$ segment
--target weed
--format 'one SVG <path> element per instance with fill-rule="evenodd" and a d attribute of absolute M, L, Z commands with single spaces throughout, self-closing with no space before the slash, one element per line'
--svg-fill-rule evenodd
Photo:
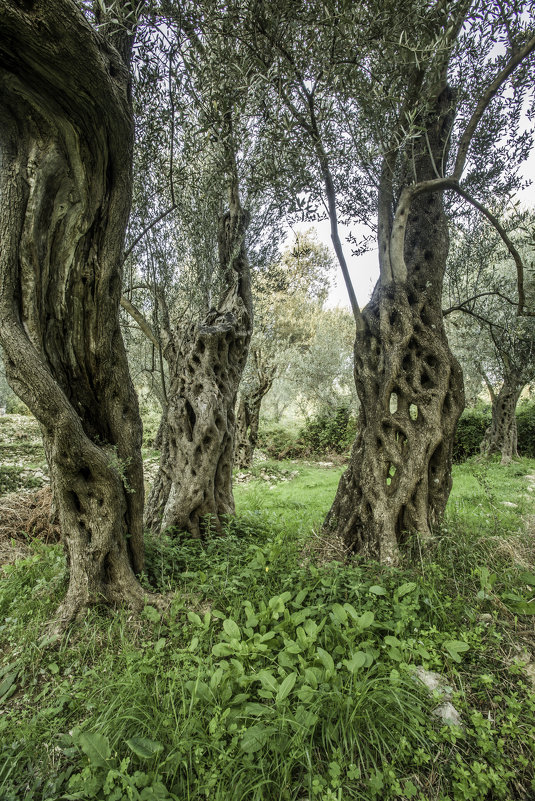
<path fill-rule="evenodd" d="M 64 593 L 65 565 L 61 548 L 34 542 L 28 558 L 5 568 L 0 581 L 0 635 L 4 652 L 0 665 L 0 798 L 6 801 L 63 801 L 73 799 L 108 801 L 195 801 L 208 798 L 218 801 L 368 800 L 465 801 L 469 799 L 530 799 L 535 791 L 533 721 L 535 700 L 521 661 L 509 656 L 521 636 L 526 643 L 535 583 L 533 547 L 519 525 L 528 508 L 522 474 L 535 472 L 533 462 L 504 468 L 490 463 L 485 477 L 492 494 L 473 477 L 471 465 L 458 467 L 445 525 L 430 545 L 422 546 L 414 563 L 395 569 L 356 559 L 346 564 L 303 562 L 302 551 L 332 500 L 340 471 L 300 465 L 297 477 L 270 490 L 258 480 L 237 489 L 238 516 L 228 521 L 223 534 L 202 542 L 186 537 L 148 537 L 146 582 L 175 596 L 167 618 L 150 606 L 135 620 L 124 611 L 104 614 L 95 609 L 53 652 L 38 645 L 40 632 Z M 416 665 L 445 676 L 464 727 L 442 725 L 432 713 L 440 699 L 426 693 L 412 677 Z"/>

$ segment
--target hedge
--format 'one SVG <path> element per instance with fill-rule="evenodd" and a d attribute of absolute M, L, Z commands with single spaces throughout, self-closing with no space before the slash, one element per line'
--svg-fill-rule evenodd
<path fill-rule="evenodd" d="M 489 406 L 480 406 L 473 408 L 468 408 L 462 414 L 457 427 L 453 456 L 455 462 L 461 462 L 480 453 L 479 448 L 485 432 L 491 421 L 491 411 Z M 529 401 L 522 401 L 518 406 L 516 412 L 518 435 L 518 447 L 520 455 L 535 458 L 535 402 Z"/>

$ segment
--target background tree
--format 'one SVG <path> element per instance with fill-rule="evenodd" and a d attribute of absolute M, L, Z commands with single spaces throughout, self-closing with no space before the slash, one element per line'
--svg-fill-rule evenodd
<path fill-rule="evenodd" d="M 237 414 L 237 435 L 235 453 L 236 466 L 243 469 L 251 465 L 257 439 L 262 401 L 279 375 L 291 373 L 293 364 L 303 357 L 314 335 L 317 315 L 327 295 L 329 284 L 329 273 L 333 268 L 332 258 L 327 248 L 318 243 L 311 230 L 302 233 L 296 232 L 292 244 L 283 253 L 278 261 L 267 265 L 265 269 L 255 271 L 253 278 L 253 294 L 255 314 L 255 324 L 248 363 L 241 383 Z"/>
<path fill-rule="evenodd" d="M 37 0 L 29 5 L 2 1 L 0 5 L 1 164 L 0 169 L 0 337 L 9 383 L 40 422 L 69 566 L 69 586 L 56 616 L 60 627 L 94 603 L 125 603 L 140 609 L 146 597 L 134 574 L 143 568 L 141 426 L 137 401 L 129 376 L 118 316 L 124 239 L 131 201 L 133 131 L 130 66 L 136 19 L 132 2 L 114 2 L 114 14 L 107 17 L 102 3 L 96 15 L 86 14 L 70 0 Z"/>
<path fill-rule="evenodd" d="M 236 393 L 245 363 L 252 324 L 250 273 L 245 241 L 251 215 L 241 207 L 240 186 L 247 186 L 248 162 L 254 149 L 254 132 L 247 114 L 249 85 L 236 71 L 236 46 L 231 19 L 226 20 L 223 31 L 213 33 L 198 14 L 173 6 L 168 14 L 177 56 L 170 67 L 169 94 L 165 108 L 171 109 L 178 139 L 169 144 L 174 156 L 170 169 L 171 208 L 168 216 L 156 213 L 155 220 L 162 219 L 160 244 L 147 261 L 155 326 L 138 314 L 137 319 L 167 364 L 167 384 L 162 380 L 165 420 L 161 445 L 160 468 L 147 503 L 145 519 L 149 528 L 186 530 L 198 537 L 210 528 L 220 529 L 223 516 L 233 513 L 232 479 Z M 127 297 L 122 303 L 135 318 L 137 309 Z M 174 190 L 177 174 L 186 188 Z M 172 286 L 173 305 L 168 300 L 167 288 Z M 172 249 L 172 269 L 166 257 Z"/>
<path fill-rule="evenodd" d="M 515 295 L 515 278 L 500 239 L 494 230 L 478 217 L 471 216 L 466 219 L 454 239 L 448 263 L 446 286 L 446 297 L 451 305 L 444 311 L 448 318 L 448 329 L 455 331 L 451 340 L 458 343 L 460 358 L 465 374 L 470 374 L 481 390 L 483 382 L 490 396 L 492 407 L 492 421 L 481 444 L 481 452 L 485 454 L 500 453 L 504 465 L 518 455 L 517 444 L 516 407 L 522 390 L 535 376 L 535 324 L 532 316 L 518 316 Z M 510 216 L 507 222 L 508 232 L 525 261 L 529 260 L 529 244 L 520 226 L 527 223 L 529 229 L 533 214 L 525 213 Z M 533 308 L 533 283 L 531 279 L 526 283 L 526 304 Z"/>

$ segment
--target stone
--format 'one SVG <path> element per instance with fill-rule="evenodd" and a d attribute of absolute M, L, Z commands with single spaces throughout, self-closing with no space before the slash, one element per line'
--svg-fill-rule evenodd
<path fill-rule="evenodd" d="M 461 728 L 463 727 L 461 716 L 450 701 L 446 701 L 434 709 L 432 714 L 442 720 L 446 725 L 457 726 Z"/>
<path fill-rule="evenodd" d="M 427 670 L 420 666 L 413 671 L 414 677 L 420 681 L 428 690 L 431 693 L 437 690 L 445 695 L 450 696 L 453 691 L 446 678 L 436 672 Z"/>
<path fill-rule="evenodd" d="M 460 714 L 453 705 L 449 699 L 453 693 L 453 689 L 448 683 L 447 678 L 438 673 L 427 670 L 420 666 L 413 669 L 413 677 L 427 688 L 430 694 L 436 692 L 442 695 L 444 699 L 438 706 L 433 709 L 432 714 L 447 725 L 454 725 L 463 728 L 462 720 Z"/>

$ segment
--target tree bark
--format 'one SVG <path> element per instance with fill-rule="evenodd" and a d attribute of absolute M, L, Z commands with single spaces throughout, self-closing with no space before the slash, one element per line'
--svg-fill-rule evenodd
<path fill-rule="evenodd" d="M 524 383 L 518 375 L 513 373 L 507 373 L 500 391 L 492 396 L 492 416 L 491 423 L 487 429 L 480 446 L 481 455 L 489 456 L 495 453 L 501 453 L 501 464 L 509 464 L 512 459 L 518 457 L 516 412 L 516 408 Z"/>
<path fill-rule="evenodd" d="M 252 465 L 254 452 L 258 438 L 259 423 L 261 406 L 263 399 L 272 386 L 275 375 L 276 368 L 262 363 L 262 357 L 260 351 L 254 351 L 255 369 L 254 386 L 242 392 L 239 401 L 237 409 L 234 464 L 239 469 L 247 469 Z"/>
<path fill-rule="evenodd" d="M 194 323 L 184 332 L 176 329 L 165 350 L 169 371 L 167 427 L 164 432 L 159 470 L 147 504 L 145 522 L 150 529 L 157 532 L 171 529 L 175 532 L 186 531 L 196 537 L 205 536 L 211 529 L 220 530 L 226 516 L 234 513 L 232 478 L 235 426 L 235 407 L 238 388 L 246 361 L 252 326 L 252 304 L 249 267 L 244 241 L 248 218 L 241 208 L 236 185 L 232 190 L 230 209 L 220 220 L 219 256 L 226 289 L 217 309 L 210 310 L 202 322 Z"/>
<path fill-rule="evenodd" d="M 382 277 L 369 304 L 363 311 L 355 342 L 355 383 L 361 404 L 357 434 L 347 471 L 342 476 L 334 502 L 325 522 L 325 531 L 334 531 L 343 538 L 348 548 L 389 563 L 395 563 L 399 557 L 399 547 L 412 531 L 427 537 L 442 517 L 451 487 L 451 469 L 454 431 L 464 404 L 462 373 L 448 346 L 442 319 L 442 282 L 449 246 L 448 227 L 440 192 L 418 195 L 410 205 L 403 250 L 403 269 L 397 269 L 397 255 L 392 249 L 394 195 L 390 165 L 386 161 L 379 193 L 379 248 Z M 426 124 L 429 150 L 423 148 L 412 164 L 419 182 L 434 175 L 434 165 L 443 155 L 451 122 L 451 95 L 447 90 L 438 98 L 436 113 Z M 415 176 L 411 169 L 405 177 L 408 186 Z"/>
<path fill-rule="evenodd" d="M 143 568 L 141 423 L 119 327 L 122 255 L 131 194 L 133 119 L 130 101 L 129 48 L 126 39 L 114 38 L 122 54 L 94 29 L 71 0 L 31 0 L 21 4 L 0 0 L 0 85 L 2 100 L 0 111 L 0 341 L 5 353 L 8 381 L 40 423 L 49 460 L 61 528 L 69 566 L 68 592 L 56 615 L 59 629 L 84 611 L 89 604 L 126 603 L 140 609 L 145 595 L 134 574 Z"/>

